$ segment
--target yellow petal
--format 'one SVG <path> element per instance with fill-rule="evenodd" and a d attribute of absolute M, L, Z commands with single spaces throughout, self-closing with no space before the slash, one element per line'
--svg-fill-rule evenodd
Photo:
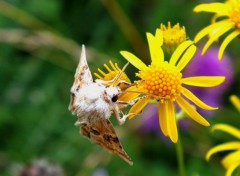
<path fill-rule="evenodd" d="M 224 20 L 217 22 L 210 25 L 204 28 L 199 32 L 197 34 L 194 39 L 195 43 L 196 43 L 200 40 L 205 36 L 209 34 L 213 31 L 218 29 L 218 28 L 227 24 L 231 21 L 228 20 Z"/>
<path fill-rule="evenodd" d="M 239 150 L 232 152 L 223 158 L 221 162 L 222 162 L 223 166 L 226 168 L 228 168 L 235 163 L 239 161 L 240 161 L 240 150 Z"/>
<path fill-rule="evenodd" d="M 229 24 L 225 24 L 225 26 L 223 26 L 211 32 L 209 39 L 205 45 L 204 46 L 202 50 L 202 54 L 204 54 L 213 42 L 217 40 L 218 38 L 229 30 L 233 27 L 234 27 L 234 23 L 232 22 L 227 23 Z"/>
<path fill-rule="evenodd" d="M 218 130 L 223 131 L 232 135 L 239 139 L 240 139 L 240 130 L 236 128 L 229 125 L 223 124 L 216 124 L 218 125 L 214 125 L 212 128 L 212 131 Z"/>
<path fill-rule="evenodd" d="M 164 55 L 162 50 L 160 46 L 161 43 L 157 43 L 157 39 L 150 33 L 146 33 L 150 52 L 152 64 L 151 62 L 152 65 L 160 66 L 161 64 L 164 60 Z"/>
<path fill-rule="evenodd" d="M 209 160 L 212 155 L 216 153 L 221 151 L 232 150 L 240 149 L 240 142 L 238 141 L 233 141 L 235 142 L 230 142 L 218 145 L 212 148 L 207 152 L 206 156 L 206 160 Z"/>
<path fill-rule="evenodd" d="M 159 102 L 158 107 L 159 109 L 158 110 L 159 122 L 160 128 L 162 132 L 165 136 L 168 136 L 167 123 L 167 114 L 166 116 L 167 110 L 165 102 L 163 103 Z"/>
<path fill-rule="evenodd" d="M 172 55 L 170 59 L 169 64 L 174 66 L 176 64 L 180 57 L 187 48 L 193 44 L 193 41 L 189 40 L 188 40 L 186 41 L 185 41 L 178 46 Z"/>
<path fill-rule="evenodd" d="M 176 124 L 176 120 L 174 106 L 172 102 L 168 101 L 167 102 L 167 110 L 166 108 L 167 114 L 166 112 L 167 118 L 166 116 L 167 120 L 167 128 L 168 134 L 170 138 L 172 141 L 172 142 L 176 143 L 178 139 L 178 133 Z"/>
<path fill-rule="evenodd" d="M 223 15 L 218 14 L 214 14 L 214 15 L 211 19 L 211 23 L 216 23 L 218 18 L 222 16 Z"/>
<path fill-rule="evenodd" d="M 139 96 L 144 89 L 140 87 L 133 86 L 128 88 L 124 91 L 124 92 L 120 94 L 118 99 L 122 101 L 128 102 L 129 101 L 134 99 Z"/>
<path fill-rule="evenodd" d="M 185 67 L 192 58 L 196 51 L 196 49 L 197 49 L 195 45 L 191 45 L 186 51 L 183 56 L 182 56 L 180 61 L 178 63 L 176 67 L 180 72 L 184 67 L 185 69 Z"/>
<path fill-rule="evenodd" d="M 225 79 L 225 77 L 223 76 L 194 76 L 196 77 L 192 77 L 182 78 L 182 83 L 188 85 L 202 87 L 212 87 L 217 86 L 222 83 Z"/>
<path fill-rule="evenodd" d="M 112 71 L 108 66 L 107 64 L 104 64 L 104 66 L 107 70 L 108 72 L 112 72 Z"/>
<path fill-rule="evenodd" d="M 123 70 L 122 69 L 121 70 L 116 62 L 115 64 L 115 68 L 119 71 Z"/>
<path fill-rule="evenodd" d="M 210 125 L 206 119 L 203 119 L 205 118 L 201 116 L 193 107 L 193 106 L 188 103 L 185 99 L 180 96 L 179 96 L 175 98 L 177 99 L 176 100 L 179 105 L 183 111 L 185 111 L 189 116 L 190 117 L 194 120 L 200 124 L 205 125 L 203 126 L 208 126 Z"/>
<path fill-rule="evenodd" d="M 93 74 L 99 79 L 103 79 L 103 77 L 96 73 Z"/>
<path fill-rule="evenodd" d="M 229 168 L 226 173 L 226 176 L 232 176 L 233 171 L 238 167 L 240 166 L 240 161 L 237 162 L 230 167 Z"/>
<path fill-rule="evenodd" d="M 219 50 L 218 57 L 220 59 L 222 59 L 223 54 L 225 50 L 225 49 L 230 42 L 236 37 L 240 34 L 239 30 L 236 30 L 234 31 L 225 38 L 221 45 Z"/>
<path fill-rule="evenodd" d="M 98 67 L 98 72 L 100 73 L 104 76 L 108 75 L 100 69 Z"/>
<path fill-rule="evenodd" d="M 139 114 L 142 110 L 148 103 L 150 100 L 149 98 L 142 98 L 144 99 L 140 99 L 137 103 L 133 105 L 131 109 L 130 108 L 129 113 L 132 113 Z M 130 119 L 134 117 L 134 115 L 133 115 L 129 117 Z"/>
<path fill-rule="evenodd" d="M 224 15 L 228 15 L 230 8 L 227 4 L 221 3 L 209 3 L 207 4 L 201 4 L 197 6 L 192 10 L 195 12 L 210 12 Z"/>
<path fill-rule="evenodd" d="M 111 60 L 110 59 L 109 63 L 114 71 L 119 71 L 117 69 Z"/>
<path fill-rule="evenodd" d="M 143 70 L 147 68 L 147 67 L 141 60 L 131 53 L 126 51 L 120 51 L 120 54 L 135 67 L 139 69 L 139 70 Z"/>
<path fill-rule="evenodd" d="M 231 103 L 233 104 L 236 109 L 240 112 L 240 99 L 235 95 L 231 95 L 230 98 Z"/>
<path fill-rule="evenodd" d="M 163 31 L 158 28 L 157 27 L 155 34 L 156 41 L 158 44 L 159 46 L 160 44 L 160 48 L 163 44 Z"/>
<path fill-rule="evenodd" d="M 182 88 L 182 94 L 187 98 L 190 100 L 195 104 L 201 108 L 207 110 L 215 110 L 219 108 L 215 107 L 212 107 L 206 104 L 197 97 L 189 90 L 183 87 Z"/>

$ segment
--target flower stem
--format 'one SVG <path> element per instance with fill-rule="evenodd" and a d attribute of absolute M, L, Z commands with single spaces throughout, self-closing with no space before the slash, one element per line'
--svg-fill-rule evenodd
<path fill-rule="evenodd" d="M 179 175 L 179 176 L 183 176 L 187 175 L 185 173 L 184 160 L 183 149 L 181 139 L 179 138 L 177 143 L 176 144 L 176 151 L 178 163 Z"/>
<path fill-rule="evenodd" d="M 139 32 L 136 27 L 131 20 L 124 11 L 119 4 L 117 0 L 101 0 L 101 1 L 104 6 L 108 11 L 119 27 L 121 31 L 122 31 L 126 38 L 135 50 L 140 54 L 141 58 L 146 59 L 149 57 L 148 52 L 145 48 L 147 47 L 144 41 L 144 40 Z M 147 63 L 147 60 L 144 61 Z"/>

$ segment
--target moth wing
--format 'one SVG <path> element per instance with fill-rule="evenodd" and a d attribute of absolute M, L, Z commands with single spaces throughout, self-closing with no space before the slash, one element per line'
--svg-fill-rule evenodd
<path fill-rule="evenodd" d="M 113 153 L 117 155 L 123 159 L 129 164 L 132 165 L 133 163 L 132 159 L 129 157 L 123 148 L 119 140 L 111 122 L 110 121 L 110 120 L 102 118 L 98 118 L 97 120 L 95 119 L 93 120 L 89 123 L 83 123 L 81 126 L 80 131 L 82 135 L 86 137 L 92 142 L 99 145 L 103 148 L 107 150 L 108 152 Z"/>
<path fill-rule="evenodd" d="M 82 45 L 82 50 L 78 66 L 75 73 L 75 78 L 73 86 L 73 89 L 79 89 L 83 87 L 92 83 L 93 83 L 93 79 L 88 65 L 87 63 L 85 47 L 86 46 Z"/>
<path fill-rule="evenodd" d="M 85 46 L 83 44 L 82 46 L 82 50 L 78 66 L 76 70 L 74 78 L 75 78 L 74 81 L 73 85 L 71 89 L 71 98 L 69 106 L 69 110 L 73 112 L 74 110 L 74 105 L 76 93 L 83 87 L 88 85 L 92 83 L 93 83 L 93 79 L 88 65 L 87 63 L 86 56 Z"/>

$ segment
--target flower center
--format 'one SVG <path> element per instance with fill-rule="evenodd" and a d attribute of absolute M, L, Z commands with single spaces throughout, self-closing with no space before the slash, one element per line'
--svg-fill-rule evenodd
<path fill-rule="evenodd" d="M 236 6 L 238 7 L 233 7 L 233 9 L 229 14 L 229 18 L 232 19 L 230 20 L 234 22 L 237 29 L 240 30 L 240 6 Z"/>
<path fill-rule="evenodd" d="M 160 67 L 159 67 L 152 65 L 149 66 L 148 69 L 140 71 L 137 75 L 137 76 L 141 78 L 142 82 L 140 83 L 144 88 L 146 92 L 155 96 L 154 98 L 161 101 L 168 100 L 175 101 L 175 97 L 181 93 L 181 87 L 182 89 L 181 82 L 182 75 L 179 71 L 178 72 L 174 66 L 169 65 L 169 63 L 165 61 L 165 63 L 164 61 Z"/>
<path fill-rule="evenodd" d="M 180 27 L 179 23 L 177 23 L 177 24 L 173 26 L 172 27 L 170 22 L 168 22 L 168 26 L 167 27 L 161 23 L 160 28 L 163 32 L 163 49 L 169 53 L 172 54 L 179 44 L 186 40 L 186 36 L 185 27 Z"/>

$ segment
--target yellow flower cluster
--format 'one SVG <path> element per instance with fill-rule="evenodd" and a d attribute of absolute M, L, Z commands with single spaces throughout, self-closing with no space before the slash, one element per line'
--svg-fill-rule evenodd
<path fill-rule="evenodd" d="M 139 70 L 135 73 L 137 78 L 129 88 L 124 91 L 119 100 L 127 102 L 133 100 L 138 97 L 143 96 L 130 108 L 129 113 L 138 114 L 142 111 L 147 104 L 154 103 L 158 105 L 158 116 L 160 129 L 165 136 L 169 137 L 172 142 L 176 143 L 178 139 L 177 120 L 176 116 L 175 103 L 192 119 L 202 125 L 209 126 L 209 122 L 200 114 L 196 110 L 195 106 L 199 107 L 205 110 L 215 110 L 219 108 L 208 105 L 201 100 L 188 89 L 189 86 L 202 87 L 214 87 L 219 85 L 225 80 L 225 76 L 201 76 L 185 77 L 182 72 L 194 55 L 197 49 L 196 45 L 203 37 L 209 37 L 202 50 L 203 55 L 211 45 L 227 32 L 230 32 L 223 41 L 219 49 L 218 58 L 221 59 L 226 48 L 229 43 L 240 34 L 240 0 L 228 0 L 220 4 L 216 2 L 198 5 L 194 8 L 194 12 L 208 12 L 215 13 L 212 20 L 212 24 L 204 28 L 198 32 L 193 41 L 188 39 L 184 26 L 180 27 L 179 23 L 172 26 L 169 21 L 167 25 L 161 24 L 154 34 L 147 32 L 146 35 L 151 59 L 151 63 L 147 65 L 135 55 L 127 51 L 121 51 L 120 54 L 131 64 Z M 222 162 L 227 171 L 226 175 L 230 176 L 233 172 L 240 164 L 240 141 L 235 141 L 215 146 L 207 152 L 206 158 L 208 161 L 210 157 L 217 152 L 227 150 L 236 150 L 225 157 Z M 108 72 L 106 73 L 99 69 L 95 74 L 99 79 L 110 80 L 122 70 L 118 66 L 110 61 L 111 69 L 106 65 L 104 65 Z M 218 130 L 226 132 L 240 139 L 240 130 L 226 124 L 218 124 L 213 126 L 213 131 Z M 235 96 L 231 96 L 231 101 L 240 112 L 240 100 Z M 130 82 L 125 73 L 118 79 Z M 169 60 L 165 58 L 166 53 L 171 55 Z M 133 119 L 133 115 L 128 117 Z"/>
<path fill-rule="evenodd" d="M 205 126 L 209 126 L 208 121 L 203 116 L 198 113 L 194 107 L 187 99 L 199 107 L 206 110 L 216 110 L 218 107 L 212 107 L 206 104 L 190 91 L 185 85 L 200 87 L 213 87 L 222 83 L 226 79 L 222 76 L 205 76 L 183 77 L 182 72 L 192 58 L 196 51 L 196 47 L 193 41 L 189 40 L 179 41 L 178 45 L 172 54 L 169 62 L 164 59 L 164 53 L 162 46 L 165 40 L 169 40 L 165 37 L 164 39 L 164 31 L 166 34 L 166 30 L 172 30 L 169 25 L 167 29 L 161 30 L 163 29 L 157 29 L 155 34 L 147 33 L 147 39 L 149 47 L 151 59 L 151 64 L 147 66 L 141 60 L 131 53 L 126 51 L 121 51 L 120 53 L 125 59 L 139 70 L 135 75 L 140 79 L 135 81 L 135 85 L 126 90 L 126 94 L 120 99 L 123 101 L 128 101 L 142 94 L 146 96 L 135 103 L 130 109 L 129 113 L 137 114 L 149 103 L 153 102 L 158 103 L 159 125 L 164 135 L 169 137 L 175 144 L 178 140 L 178 135 L 174 103 L 176 102 L 189 116 L 191 118 L 197 122 Z M 183 28 L 176 28 L 182 33 Z M 127 92 L 140 92 L 134 94 Z M 109 75 L 105 75 L 104 79 Z M 134 116 L 130 116 L 131 119 Z"/>

